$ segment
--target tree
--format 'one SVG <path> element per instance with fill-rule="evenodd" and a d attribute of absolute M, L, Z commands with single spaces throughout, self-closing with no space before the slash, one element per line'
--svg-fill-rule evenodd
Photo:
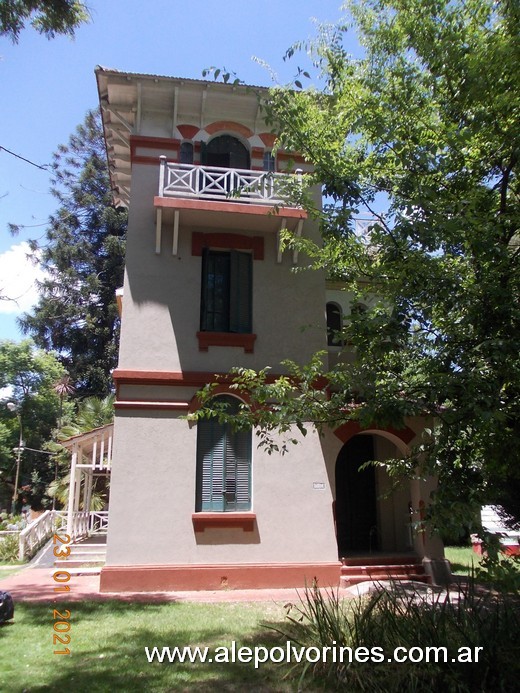
<path fill-rule="evenodd" d="M 265 106 L 267 118 L 278 131 L 281 146 L 300 152 L 316 167 L 308 182 L 321 184 L 327 202 L 322 214 L 304 199 L 309 212 L 322 220 L 323 248 L 286 236 L 287 243 L 298 245 L 369 307 L 346 320 L 341 338 L 358 357 L 326 373 L 319 355 L 307 367 L 287 364 L 293 377 L 270 383 L 266 372 L 242 371 L 235 375 L 236 385 L 262 404 L 278 399 L 277 408 L 243 406 L 242 425 L 260 425 L 263 444 L 274 446 L 271 431 L 288 430 L 289 424 L 337 425 L 347 419 L 402 427 L 405 416 L 420 416 L 432 422 L 406 466 L 410 472 L 418 466 L 439 476 L 439 489 L 431 510 L 436 524 L 458 524 L 468 517 L 468 505 L 499 500 L 520 521 L 520 271 L 518 162 L 520 153 L 520 5 L 510 0 L 353 0 L 347 23 L 323 30 L 316 41 L 291 47 L 286 57 L 308 48 L 322 87 L 300 88 L 306 73 L 299 67 L 297 80 L 287 88 L 274 88 Z M 350 58 L 345 47 L 345 34 L 353 24 L 365 53 L 361 59 Z M 362 234 L 355 228 L 358 215 L 372 219 Z M 319 375 L 325 375 L 330 397 L 326 397 Z"/>
<path fill-rule="evenodd" d="M 31 314 L 25 314 L 20 320 L 21 327 L 42 348 L 56 351 L 79 395 L 105 395 L 111 391 L 111 371 L 116 365 L 119 330 L 119 320 L 115 292 L 123 282 L 125 237 L 127 216 L 126 210 L 114 208 L 111 201 L 110 183 L 98 111 L 90 111 L 67 145 L 62 145 L 54 156 L 52 190 L 60 205 L 56 213 L 50 217 L 45 244 L 40 250 L 40 261 L 48 277 L 39 283 L 40 299 Z M 39 245 L 34 241 L 32 247 L 36 251 Z"/>
<path fill-rule="evenodd" d="M 8 485 L 12 494 L 15 482 L 15 459 L 12 451 L 18 447 L 20 439 L 24 440 L 21 455 L 19 486 L 35 484 L 40 487 L 39 501 L 45 486 L 53 477 L 53 465 L 48 454 L 40 452 L 51 437 L 59 416 L 60 400 L 54 386 L 64 375 L 64 368 L 52 353 L 36 349 L 34 344 L 29 339 L 18 343 L 7 341 L 0 342 L 0 389 L 5 390 L 0 412 L 0 467 L 2 481 Z"/>
<path fill-rule="evenodd" d="M 77 27 L 89 20 L 89 13 L 85 3 L 74 0 L 0 0 L 0 35 L 7 35 L 14 44 L 18 42 L 20 33 L 25 26 L 27 21 L 30 21 L 31 26 L 40 33 L 46 35 L 49 39 L 54 38 L 56 34 L 66 34 L 73 36 Z"/>

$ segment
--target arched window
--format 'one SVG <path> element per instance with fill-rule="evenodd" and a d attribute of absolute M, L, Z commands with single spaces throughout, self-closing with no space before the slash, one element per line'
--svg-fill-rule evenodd
<path fill-rule="evenodd" d="M 227 168 L 242 169 L 250 169 L 250 157 L 248 149 L 236 138 L 230 135 L 221 135 L 216 137 L 206 144 L 201 153 L 202 159 L 201 163 L 211 166 Z"/>
<path fill-rule="evenodd" d="M 187 164 L 193 164 L 193 154 L 194 148 L 192 142 L 185 141 L 181 143 L 180 150 L 180 163 Z"/>
<path fill-rule="evenodd" d="M 246 511 L 251 510 L 251 430 L 234 430 L 230 423 L 220 423 L 217 416 L 198 421 L 197 443 L 196 511 L 211 511 L 215 512 Z M 214 399 L 227 404 L 227 411 L 231 414 L 237 413 L 240 402 L 234 397 L 223 395 Z"/>
<path fill-rule="evenodd" d="M 342 311 L 341 307 L 336 302 L 328 302 L 326 305 L 327 338 L 327 344 L 330 346 L 342 346 L 341 331 L 343 326 Z"/>

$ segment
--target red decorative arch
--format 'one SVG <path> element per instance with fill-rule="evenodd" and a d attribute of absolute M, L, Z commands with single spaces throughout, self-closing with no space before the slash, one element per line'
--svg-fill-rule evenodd
<path fill-rule="evenodd" d="M 212 135 L 218 132 L 234 132 L 239 134 L 246 138 L 250 138 L 254 134 L 252 130 L 246 126 L 236 122 L 223 120 L 214 122 L 208 125 L 204 128 L 208 135 Z"/>
<path fill-rule="evenodd" d="M 383 434 L 390 434 L 398 438 L 407 446 L 416 435 L 416 433 L 407 426 L 401 429 L 396 429 L 392 427 L 384 428 L 376 426 L 371 426 L 367 428 L 362 428 L 358 421 L 348 421 L 333 432 L 340 439 L 342 443 L 345 443 L 357 434 L 367 432 L 373 432 Z"/>
<path fill-rule="evenodd" d="M 224 395 L 224 394 L 232 396 L 247 404 L 251 403 L 250 397 L 245 393 L 242 393 L 236 390 L 236 388 L 231 388 L 230 385 L 222 384 L 218 384 L 212 391 L 212 396 Z M 188 409 L 189 413 L 193 413 L 200 409 L 202 406 L 200 399 L 195 394 L 189 403 L 189 407 Z"/>

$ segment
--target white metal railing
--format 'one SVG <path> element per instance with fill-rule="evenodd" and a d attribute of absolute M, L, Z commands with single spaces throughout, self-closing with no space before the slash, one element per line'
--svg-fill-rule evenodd
<path fill-rule="evenodd" d="M 290 183 L 295 178 L 287 174 L 269 172 L 175 163 L 166 161 L 166 157 L 161 156 L 160 170 L 159 197 L 188 197 L 218 200 L 229 199 L 238 201 L 272 205 L 283 204 L 284 200 L 283 192 L 287 190 Z M 300 180 L 302 171 L 298 170 L 296 174 Z"/>

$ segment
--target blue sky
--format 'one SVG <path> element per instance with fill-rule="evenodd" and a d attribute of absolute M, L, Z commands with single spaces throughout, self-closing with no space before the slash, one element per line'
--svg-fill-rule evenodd
<path fill-rule="evenodd" d="M 88 0 L 92 21 L 78 29 L 74 40 L 61 36 L 49 41 L 29 28 L 23 31 L 16 46 L 4 37 L 0 37 L 0 83 L 3 96 L 0 106 L 0 145 L 40 165 L 49 163 L 58 145 L 67 142 L 69 136 L 82 121 L 87 110 L 97 105 L 97 92 L 94 71 L 96 65 L 134 72 L 201 78 L 203 69 L 213 65 L 236 71 L 242 79 L 251 84 L 270 85 L 269 73 L 252 59 L 252 55 L 267 62 L 279 75 L 281 82 L 288 81 L 295 72 L 297 61 L 283 62 L 283 54 L 292 43 L 315 35 L 314 18 L 320 22 L 334 22 L 341 17 L 341 0 L 193 0 L 187 2 L 177 0 Z M 18 302 L 0 300 L 0 339 L 21 339 L 15 320 L 20 310 L 28 310 L 35 296 L 31 288 L 35 269 L 25 262 L 26 238 L 39 238 L 45 233 L 46 219 L 56 208 L 56 202 L 49 192 L 49 177 L 47 173 L 0 150 L 0 292 L 17 298 Z M 12 238 L 7 227 L 9 221 L 27 227 L 19 236 Z"/>

